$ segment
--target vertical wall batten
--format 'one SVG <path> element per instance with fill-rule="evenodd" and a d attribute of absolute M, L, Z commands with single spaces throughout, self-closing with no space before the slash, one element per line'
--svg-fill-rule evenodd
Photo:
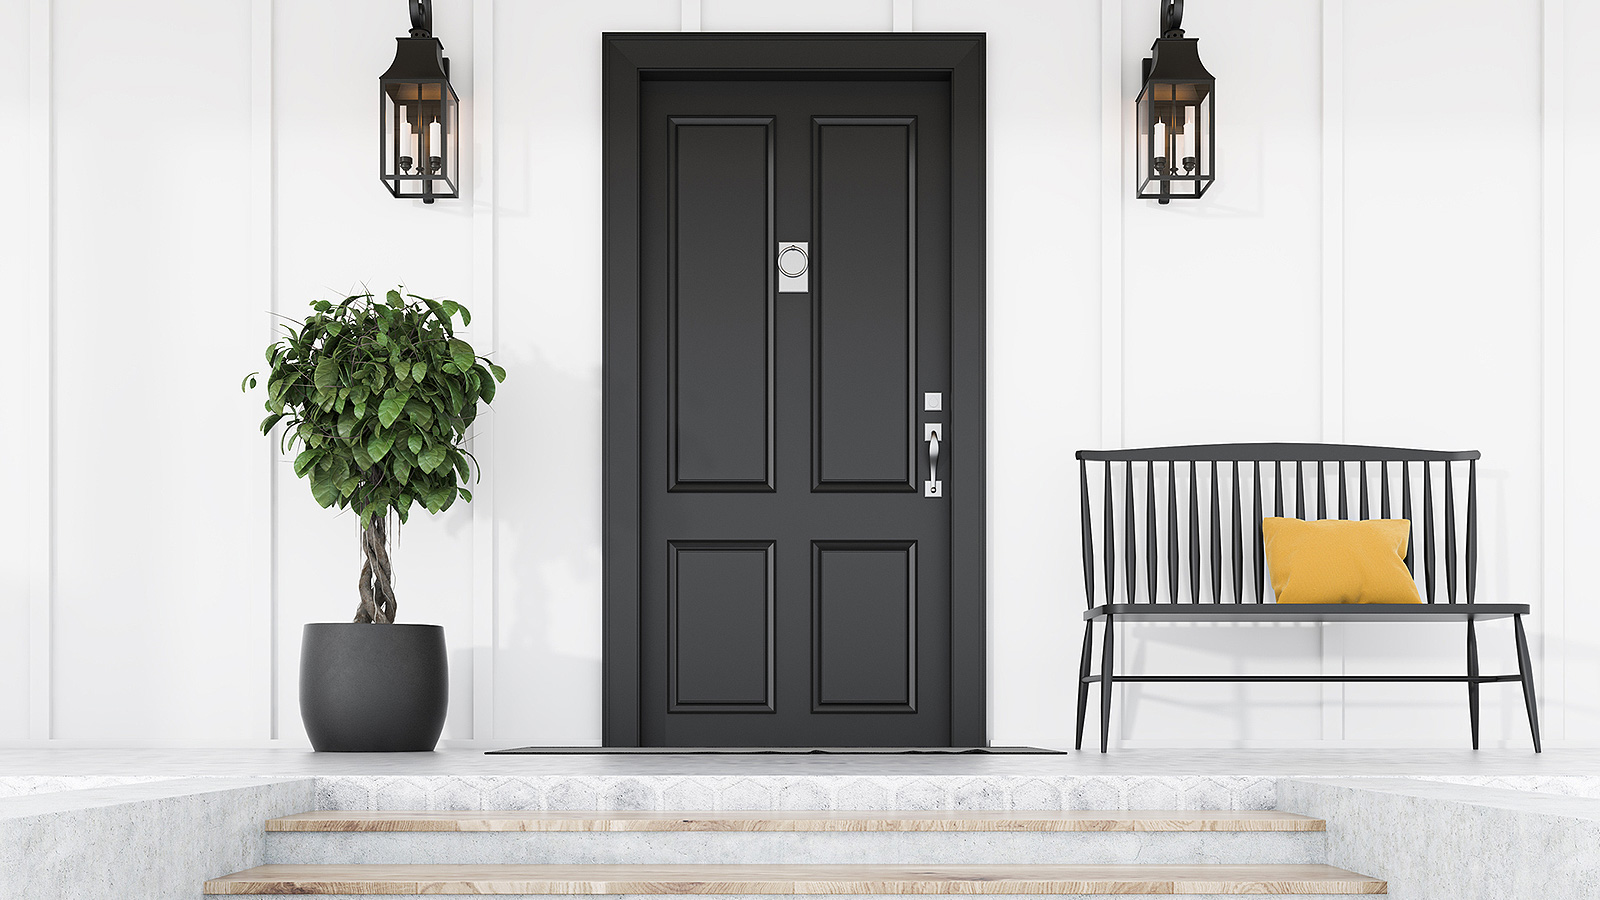
<path fill-rule="evenodd" d="M 495 88 L 495 0 L 473 0 L 473 48 L 470 136 L 475 151 L 467 160 L 472 187 L 473 261 L 474 342 L 493 358 L 498 348 L 498 217 Z M 473 570 L 472 601 L 473 660 L 472 735 L 477 741 L 494 738 L 495 658 L 498 628 L 498 598 L 497 585 L 498 531 L 495 510 L 496 482 L 492 474 L 477 486 L 471 506 Z M 476 421 L 471 445 L 481 467 L 495 473 L 496 413 L 486 405 Z"/>
<path fill-rule="evenodd" d="M 29 535 L 28 568 L 29 690 L 29 739 L 46 740 L 52 737 L 52 625 L 54 584 L 55 388 L 55 274 L 53 65 L 52 0 L 31 0 L 29 8 L 29 96 L 27 205 L 31 223 L 27 262 L 28 312 L 27 418 L 32 460 L 27 481 Z"/>
<path fill-rule="evenodd" d="M 250 202 L 251 276 L 248 282 L 253 304 L 269 313 L 263 317 L 263 345 L 280 337 L 276 316 L 276 180 L 273 104 L 273 0 L 253 0 L 251 8 L 251 168 L 254 173 Z M 254 498 L 262 513 L 252 523 L 253 541 L 263 554 L 256 600 L 266 621 L 268 663 L 265 668 L 268 720 L 264 725 L 268 739 L 280 738 L 280 632 L 277 575 L 276 477 L 279 428 L 274 430 L 272 440 L 264 441 L 262 465 L 252 474 Z"/>

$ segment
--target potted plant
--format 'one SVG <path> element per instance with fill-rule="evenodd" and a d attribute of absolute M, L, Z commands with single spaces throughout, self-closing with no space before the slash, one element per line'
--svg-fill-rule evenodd
<path fill-rule="evenodd" d="M 455 334 L 454 319 L 470 325 L 470 312 L 460 304 L 391 290 L 381 299 L 370 293 L 311 303 L 312 314 L 267 348 L 267 416 L 260 425 L 264 435 L 282 422 L 280 449 L 286 454 L 298 449 L 293 472 L 307 481 L 319 506 L 351 510 L 359 516 L 363 562 L 358 581 L 359 603 L 352 623 L 314 623 L 305 625 L 301 658 L 300 707 L 307 734 L 317 751 L 430 751 L 436 746 L 446 715 L 448 676 L 443 628 L 435 625 L 397 625 L 388 543 L 391 516 L 405 524 L 414 505 L 436 514 L 472 496 L 466 487 L 477 461 L 463 445 L 480 401 L 491 402 L 505 373 Z M 251 374 L 242 387 L 255 388 L 259 372 Z"/>

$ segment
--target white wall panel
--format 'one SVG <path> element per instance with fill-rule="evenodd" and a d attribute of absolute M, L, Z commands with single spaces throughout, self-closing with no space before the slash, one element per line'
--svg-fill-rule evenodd
<path fill-rule="evenodd" d="M 342 297 L 366 285 L 379 294 L 399 284 L 423 296 L 452 298 L 472 307 L 471 159 L 463 159 L 463 198 L 432 203 L 393 199 L 378 182 L 375 164 L 377 78 L 394 58 L 394 37 L 406 35 L 410 26 L 404 5 L 380 0 L 328 4 L 307 0 L 276 0 L 274 24 L 274 119 L 277 189 L 277 312 L 299 320 L 312 300 Z M 279 737 L 303 741 L 297 698 L 300 635 L 304 622 L 349 622 L 355 611 L 360 560 L 357 517 L 318 508 L 286 459 L 281 461 L 277 481 L 277 541 Z M 460 504 L 437 517 L 416 510 L 393 548 L 399 621 L 444 625 L 453 673 L 446 738 L 471 738 L 472 511 Z M 440 0 L 434 4 L 434 33 L 444 44 L 465 120 L 470 122 L 472 89 L 470 0 Z"/>
<path fill-rule="evenodd" d="M 29 735 L 29 605 L 30 529 L 27 515 L 0 516 L 0 740 L 22 740 Z M 0 38 L 0 82 L 12 86 L 0 99 L 0 117 L 19 126 L 19 134 L 30 125 L 30 5 L 29 0 L 5 0 L 0 5 L 0 17 L 11 25 Z M 0 218 L 0 263 L 7 295 L 24 299 L 11 305 L 20 321 L 42 301 L 27 294 L 29 275 L 26 256 L 30 236 L 28 207 L 13 205 Z M 0 454 L 10 466 L 28 466 L 30 479 L 40 477 L 33 464 L 34 455 L 23 449 L 40 447 L 39 435 L 30 433 L 30 418 L 22 415 L 0 416 L 0 447 L 13 448 Z M 46 348 L 29 347 L 26 352 L 0 353 L 0 382 L 20 391 L 28 384 L 28 367 L 43 360 Z M 31 141 L 22 141 L 17 146 L 31 153 Z M 23 493 L 19 492 L 17 508 L 26 509 Z M 37 168 L 28 158 L 29 170 Z"/>
<path fill-rule="evenodd" d="M 224 739 L 266 737 L 269 621 L 256 581 L 264 548 L 238 538 L 246 522 L 266 513 L 254 505 L 246 473 L 261 460 L 250 422 L 260 417 L 238 392 L 239 378 L 257 358 L 258 313 L 242 305 L 238 277 L 246 258 L 249 138 L 249 4 L 243 0 L 186 0 L 151 9 L 89 0 L 59 0 L 54 5 L 54 112 L 57 168 L 55 396 L 57 467 L 52 665 L 54 737 L 70 739 Z"/>
<path fill-rule="evenodd" d="M 1480 449 L 1480 600 L 1534 602 L 1533 641 L 1539 643 L 1541 562 L 1540 329 L 1540 7 L 1512 0 L 1483 0 L 1453 11 L 1426 0 L 1346 4 L 1345 167 L 1346 437 L 1358 443 Z M 1346 693 L 1345 736 L 1352 741 L 1381 740 L 1400 732 L 1464 736 L 1460 688 L 1351 686 Z M 1456 629 L 1434 631 L 1368 630 L 1347 642 L 1352 673 L 1459 668 L 1465 639 Z M 1514 688 L 1485 689 L 1485 740 L 1526 744 L 1525 723 L 1502 729 L 1500 705 L 1516 710 L 1521 701 Z M 1464 59 L 1495 60 L 1480 76 L 1446 85 L 1440 74 Z M 1509 629 L 1486 629 L 1479 643 L 1497 652 L 1509 639 Z"/>
<path fill-rule="evenodd" d="M 674 0 L 630 0 L 600 4 L 501 4 L 496 7 L 496 59 L 499 348 L 508 376 L 496 414 L 497 611 L 494 720 L 496 737 L 514 743 L 598 744 L 601 736 L 600 380 L 601 364 L 601 209 L 600 34 L 605 31 L 677 30 L 680 9 Z"/>
<path fill-rule="evenodd" d="M 991 717 L 996 740 L 1022 743 L 1058 740 L 1070 733 L 1074 704 L 1075 651 L 1081 598 L 1081 576 L 1076 565 L 1077 523 L 1070 450 L 1098 442 L 1097 346 L 1099 230 L 1098 172 L 1101 141 L 1096 127 L 1100 98 L 1098 21 L 1087 5 L 1021 0 L 975 4 L 961 0 L 922 0 L 916 6 L 917 30 L 987 32 L 989 140 L 989 346 L 990 572 L 991 610 Z"/>

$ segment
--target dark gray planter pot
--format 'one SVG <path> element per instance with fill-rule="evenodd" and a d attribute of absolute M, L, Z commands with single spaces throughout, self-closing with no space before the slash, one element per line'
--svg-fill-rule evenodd
<path fill-rule="evenodd" d="M 299 695 L 302 719 L 315 751 L 358 752 L 433 751 L 443 728 L 448 704 L 448 667 L 443 628 L 437 625 L 326 623 L 304 625 L 301 659 Z"/>

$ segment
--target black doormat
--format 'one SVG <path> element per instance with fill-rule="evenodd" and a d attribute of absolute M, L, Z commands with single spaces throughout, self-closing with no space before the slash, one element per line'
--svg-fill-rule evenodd
<path fill-rule="evenodd" d="M 486 751 L 486 755 L 530 755 L 537 754 L 560 755 L 631 754 L 655 755 L 674 754 L 716 754 L 733 755 L 756 754 L 824 754 L 847 755 L 920 754 L 1059 754 L 1067 752 L 1042 748 L 1013 746 L 989 747 L 911 747 L 877 748 L 833 747 L 753 748 L 725 747 L 585 747 L 530 746 L 503 750 Z"/>

